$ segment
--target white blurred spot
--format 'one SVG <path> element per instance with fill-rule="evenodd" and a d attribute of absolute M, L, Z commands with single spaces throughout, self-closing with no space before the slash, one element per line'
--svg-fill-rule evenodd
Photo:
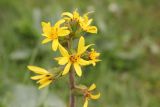
<path fill-rule="evenodd" d="M 61 99 L 57 96 L 56 95 L 56 94 L 49 93 L 48 89 L 46 88 L 42 90 L 38 90 L 38 89 L 31 86 L 28 86 L 20 84 L 19 85 L 15 85 L 15 86 L 11 92 L 12 93 L 8 99 L 7 99 L 9 103 L 8 102 L 7 107 L 39 107 L 43 105 L 43 107 L 65 107 L 65 105 Z"/>
<path fill-rule="evenodd" d="M 157 45 L 153 43 L 152 45 L 151 43 L 150 49 L 151 47 L 151 52 L 154 54 L 159 54 L 159 49 L 158 45 Z"/>
<path fill-rule="evenodd" d="M 10 59 L 13 60 L 23 60 L 27 59 L 30 55 L 30 50 L 26 49 L 22 50 L 17 50 L 13 51 L 10 55 Z"/>
<path fill-rule="evenodd" d="M 118 14 L 122 12 L 121 11 L 119 5 L 116 3 L 111 3 L 108 7 L 108 9 L 110 12 Z"/>

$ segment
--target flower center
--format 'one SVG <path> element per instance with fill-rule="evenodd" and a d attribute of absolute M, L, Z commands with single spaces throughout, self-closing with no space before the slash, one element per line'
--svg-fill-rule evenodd
<path fill-rule="evenodd" d="M 72 63 L 77 62 L 80 57 L 79 55 L 71 55 L 70 58 L 69 58 Z"/>
<path fill-rule="evenodd" d="M 85 97 L 90 98 L 91 94 L 91 93 L 87 91 L 85 94 Z"/>
<path fill-rule="evenodd" d="M 90 52 L 89 55 L 89 59 L 92 59 L 90 60 L 95 59 L 97 58 L 95 57 L 97 57 L 95 52 Z"/>
<path fill-rule="evenodd" d="M 74 21 L 77 22 L 80 20 L 77 18 L 73 18 Z"/>
<path fill-rule="evenodd" d="M 53 39 L 57 39 L 58 37 L 57 29 L 53 29 L 51 32 L 51 38 Z"/>
<path fill-rule="evenodd" d="M 47 74 L 46 76 L 48 80 L 53 80 L 53 75 L 51 74 Z"/>

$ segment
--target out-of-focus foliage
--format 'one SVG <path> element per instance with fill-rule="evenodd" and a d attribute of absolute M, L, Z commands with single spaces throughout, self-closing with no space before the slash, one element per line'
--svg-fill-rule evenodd
<path fill-rule="evenodd" d="M 77 8 L 82 13 L 93 11 L 92 17 L 94 17 L 95 23 L 99 29 L 98 35 L 88 35 L 87 40 L 96 42 L 97 46 L 96 48 L 101 52 L 101 57 L 102 61 L 94 68 L 90 67 L 86 69 L 82 78 L 77 80 L 89 85 L 91 81 L 95 82 L 102 95 L 99 101 L 94 102 L 89 106 L 98 107 L 160 107 L 160 29 L 160 4 L 159 0 L 86 0 L 14 0 L 0 0 L 0 80 L 0 107 L 8 107 L 13 104 L 22 101 L 15 98 L 21 99 L 19 94 L 14 91 L 19 84 L 23 84 L 20 89 L 19 93 L 23 92 L 22 99 L 25 94 L 30 98 L 37 98 L 37 94 L 28 93 L 27 89 L 36 85 L 29 78 L 30 73 L 25 66 L 32 63 L 45 68 L 50 68 L 57 65 L 55 61 L 52 58 L 57 55 L 49 49 L 49 45 L 41 45 L 40 42 L 42 40 L 41 35 L 41 30 L 40 21 L 50 21 L 53 23 L 60 18 L 60 14 L 64 11 L 72 11 Z M 49 89 L 50 94 L 48 94 L 38 90 L 36 92 L 40 94 L 44 93 L 46 97 L 40 97 L 40 99 L 47 99 L 45 100 L 39 100 L 40 104 L 36 104 L 40 107 L 51 107 L 45 103 L 49 97 L 48 95 L 53 95 L 53 102 L 57 104 L 57 100 L 54 101 L 54 96 L 58 96 L 58 100 L 61 99 L 62 104 L 68 104 L 68 89 L 63 87 L 68 87 L 67 82 L 68 78 L 62 78 L 62 81 L 58 81 L 51 87 Z M 82 107 L 82 99 L 78 98 L 77 103 L 78 107 Z M 24 103 L 25 105 L 31 106 L 33 104 Z M 35 92 L 34 87 L 31 92 Z M 24 87 L 28 87 L 25 91 Z M 23 106 L 17 105 L 17 107 L 21 107 Z M 36 102 L 29 102 L 34 104 Z M 53 107 L 57 105 L 52 104 Z M 30 96 L 27 94 L 33 94 Z"/>

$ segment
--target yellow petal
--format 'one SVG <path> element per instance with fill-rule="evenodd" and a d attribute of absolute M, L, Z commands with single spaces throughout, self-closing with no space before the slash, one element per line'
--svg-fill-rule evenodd
<path fill-rule="evenodd" d="M 95 89 L 96 87 L 96 85 L 94 83 L 89 87 L 88 91 L 91 91 Z"/>
<path fill-rule="evenodd" d="M 59 61 L 62 57 L 57 57 L 53 59 L 57 60 L 55 61 Z"/>
<path fill-rule="evenodd" d="M 103 61 L 99 59 L 95 59 L 95 62 Z"/>
<path fill-rule="evenodd" d="M 79 40 L 77 53 L 80 55 L 86 51 L 90 46 L 95 45 L 93 44 L 92 44 L 85 46 L 85 40 L 83 36 L 81 36 Z"/>
<path fill-rule="evenodd" d="M 99 57 L 100 55 L 101 54 L 96 52 L 95 55 L 95 56 Z"/>
<path fill-rule="evenodd" d="M 78 63 L 81 65 L 89 65 L 90 63 L 90 62 L 85 60 L 81 58 L 78 60 Z"/>
<path fill-rule="evenodd" d="M 96 66 L 96 63 L 92 61 L 92 65 L 95 66 Z"/>
<path fill-rule="evenodd" d="M 30 77 L 32 78 L 30 79 L 35 80 L 41 79 L 45 77 L 45 75 L 39 75 L 35 76 Z"/>
<path fill-rule="evenodd" d="M 47 23 L 45 22 L 40 23 L 42 24 L 42 27 L 43 35 L 48 36 L 50 36 L 51 30 L 51 26 L 50 22 Z"/>
<path fill-rule="evenodd" d="M 39 86 L 39 89 L 43 88 L 49 85 L 52 81 L 48 81 L 43 84 Z"/>
<path fill-rule="evenodd" d="M 91 44 L 86 46 L 85 46 L 84 50 L 86 51 L 89 47 L 94 45 L 95 44 Z"/>
<path fill-rule="evenodd" d="M 71 63 L 69 62 L 64 69 L 63 73 L 61 74 L 63 75 L 67 74 L 69 72 L 71 65 Z"/>
<path fill-rule="evenodd" d="M 69 28 L 67 27 L 62 27 L 59 29 L 66 30 Z"/>
<path fill-rule="evenodd" d="M 38 74 L 44 74 L 48 73 L 48 71 L 42 68 L 35 66 L 27 66 L 29 70 L 30 70 Z"/>
<path fill-rule="evenodd" d="M 80 55 L 84 53 L 90 46 L 94 45 L 95 44 L 92 44 L 88 45 L 82 48 L 78 53 L 78 55 Z"/>
<path fill-rule="evenodd" d="M 75 11 L 73 13 L 73 17 L 77 19 L 79 19 L 79 12 L 78 14 L 77 9 L 75 9 Z"/>
<path fill-rule="evenodd" d="M 48 77 L 45 77 L 36 82 L 42 84 L 43 84 L 48 81 L 49 81 Z"/>
<path fill-rule="evenodd" d="M 54 39 L 52 43 L 52 48 L 55 52 L 57 49 L 59 44 L 58 39 Z"/>
<path fill-rule="evenodd" d="M 91 44 L 86 46 L 85 45 L 83 52 L 85 52 L 89 47 L 94 45 L 95 44 Z"/>
<path fill-rule="evenodd" d="M 85 99 L 85 103 L 84 103 L 83 107 L 88 107 L 88 101 L 89 100 Z"/>
<path fill-rule="evenodd" d="M 65 21 L 66 20 L 62 19 L 60 20 L 56 23 L 54 27 L 59 28 L 61 24 L 63 24 Z"/>
<path fill-rule="evenodd" d="M 90 94 L 92 95 L 90 95 L 91 97 L 91 99 L 98 99 L 100 97 L 100 93 L 99 93 L 95 95 Z"/>
<path fill-rule="evenodd" d="M 73 18 L 73 17 L 72 13 L 68 12 L 64 12 L 63 11 L 62 16 L 67 16 L 71 18 Z"/>
<path fill-rule="evenodd" d="M 81 53 L 82 49 L 83 50 L 85 43 L 84 37 L 82 35 L 79 40 L 78 47 L 78 51 L 77 49 L 78 53 Z"/>
<path fill-rule="evenodd" d="M 46 23 L 48 22 L 41 22 L 42 27 L 49 26 L 51 26 L 50 22 Z"/>
<path fill-rule="evenodd" d="M 93 60 L 89 60 L 90 64 L 92 64 L 94 67 L 96 64 L 94 60 Z"/>
<path fill-rule="evenodd" d="M 87 32 L 92 33 L 97 33 L 97 27 L 95 26 L 88 26 L 87 28 Z"/>
<path fill-rule="evenodd" d="M 90 19 L 89 21 L 88 19 L 87 26 L 91 24 L 93 20 L 94 19 Z"/>
<path fill-rule="evenodd" d="M 92 64 L 94 66 L 96 66 L 96 62 L 102 61 L 98 59 L 94 59 L 89 61 L 91 65 Z"/>
<path fill-rule="evenodd" d="M 72 19 L 68 17 L 64 17 L 63 19 L 67 21 L 70 21 Z"/>
<path fill-rule="evenodd" d="M 82 16 L 84 16 L 88 17 L 88 15 L 95 12 L 96 11 L 91 11 L 86 13 Z"/>
<path fill-rule="evenodd" d="M 82 71 L 80 65 L 78 63 L 74 63 L 74 67 L 76 72 L 79 77 L 82 75 Z"/>
<path fill-rule="evenodd" d="M 47 43 L 48 42 L 52 40 L 48 38 L 47 38 L 43 40 L 42 43 L 43 44 Z"/>
<path fill-rule="evenodd" d="M 55 58 L 55 60 L 58 60 L 58 64 L 60 65 L 64 65 L 69 61 L 68 57 L 57 57 L 59 58 Z"/>
<path fill-rule="evenodd" d="M 38 81 L 37 82 L 37 83 L 42 84 L 43 84 L 48 81 L 52 81 L 53 77 L 51 74 L 47 74 L 49 75 L 45 75 L 45 77 L 44 77 Z"/>
<path fill-rule="evenodd" d="M 69 57 L 68 51 L 61 45 L 59 43 L 59 50 L 62 56 L 67 57 Z"/>
<path fill-rule="evenodd" d="M 69 35 L 70 31 L 68 30 L 59 29 L 58 34 L 58 36 L 65 36 Z"/>
<path fill-rule="evenodd" d="M 42 32 L 42 36 L 49 37 L 51 35 L 43 33 Z"/>

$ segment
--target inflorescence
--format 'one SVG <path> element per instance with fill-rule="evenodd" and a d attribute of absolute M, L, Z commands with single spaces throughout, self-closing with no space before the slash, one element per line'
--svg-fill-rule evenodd
<path fill-rule="evenodd" d="M 92 25 L 93 19 L 89 18 L 89 13 L 83 14 L 85 15 L 80 16 L 76 9 L 73 13 L 67 12 L 63 12 L 62 14 L 62 18 L 53 25 L 52 26 L 50 22 L 42 22 L 42 31 L 43 31 L 42 35 L 44 39 L 41 44 L 45 44 L 49 42 L 52 42 L 52 46 L 51 46 L 53 51 L 59 51 L 61 55 L 61 56 L 54 58 L 54 60 L 58 62 L 58 64 L 63 67 L 61 67 L 55 72 L 51 72 L 46 70 L 43 68 L 35 66 L 29 65 L 28 68 L 31 72 L 32 71 L 37 74 L 36 76 L 32 76 L 31 78 L 32 80 L 36 80 L 39 85 L 39 89 L 43 88 L 49 85 L 54 82 L 61 77 L 66 75 L 73 70 L 80 78 L 82 75 L 82 68 L 80 67 L 91 65 L 96 66 L 96 62 L 102 61 L 98 58 L 101 54 L 99 53 L 93 49 L 94 48 L 88 49 L 95 44 L 91 44 L 87 45 L 85 43 L 85 35 L 86 33 L 90 33 L 92 34 L 97 33 L 97 27 Z M 82 94 L 84 97 L 84 103 L 83 107 L 88 107 L 88 100 L 93 99 L 97 99 L 100 97 L 100 93 L 96 94 L 97 95 L 93 94 L 93 90 L 97 87 L 96 86 L 95 84 L 93 84 L 89 87 L 88 87 L 84 85 L 78 85 L 76 84 L 74 88 L 75 90 L 79 90 Z M 73 41 L 77 40 L 75 39 L 79 39 L 79 41 L 77 45 L 77 49 L 74 49 L 73 43 L 77 43 Z"/>

